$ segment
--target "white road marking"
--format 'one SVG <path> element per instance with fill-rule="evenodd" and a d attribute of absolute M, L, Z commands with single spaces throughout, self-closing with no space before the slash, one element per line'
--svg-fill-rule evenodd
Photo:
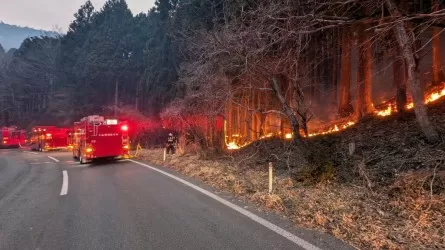
<path fill-rule="evenodd" d="M 140 165 L 158 172 L 177 181 L 182 183 L 209 197 L 246 216 L 252 220 L 260 224 L 282 236 L 291 241 L 297 245 L 307 250 L 322 250 L 314 245 L 276 225 L 250 212 L 210 192 L 178 177 L 166 172 L 146 164 L 130 159 L 129 161 L 133 162 Z"/>
<path fill-rule="evenodd" d="M 59 162 L 59 160 L 53 157 L 49 156 L 47 157 L 49 158 L 55 161 L 55 162 Z"/>
<path fill-rule="evenodd" d="M 68 189 L 68 175 L 66 170 L 65 170 L 61 173 L 63 173 L 63 181 L 61 190 L 60 195 L 62 196 L 67 195 Z"/>
<path fill-rule="evenodd" d="M 35 162 L 33 163 L 29 163 L 32 165 L 46 164 L 49 164 L 53 162 Z"/>
<path fill-rule="evenodd" d="M 38 155 L 38 153 L 34 152 L 24 151 L 24 150 L 21 152 L 26 153 Z"/>

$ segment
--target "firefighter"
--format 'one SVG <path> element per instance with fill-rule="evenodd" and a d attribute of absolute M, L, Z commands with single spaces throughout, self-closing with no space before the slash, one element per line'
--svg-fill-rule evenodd
<path fill-rule="evenodd" d="M 172 133 L 169 133 L 168 136 L 166 146 L 167 155 L 168 154 L 170 153 L 174 155 L 175 153 L 175 144 L 177 143 L 176 138 Z"/>

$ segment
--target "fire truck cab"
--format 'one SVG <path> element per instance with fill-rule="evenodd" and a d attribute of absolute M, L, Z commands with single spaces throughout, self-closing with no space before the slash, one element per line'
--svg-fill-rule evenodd
<path fill-rule="evenodd" d="M 54 126 L 37 126 L 32 128 L 31 147 L 32 150 L 43 151 L 55 150 L 60 149 L 65 149 L 68 147 L 70 128 L 58 128 Z"/>
<path fill-rule="evenodd" d="M 72 146 L 73 157 L 79 160 L 81 164 L 86 163 L 95 159 L 105 158 L 114 159 L 123 158 L 128 156 L 129 148 L 128 123 L 124 121 L 120 121 L 117 119 L 106 119 L 102 116 L 94 115 L 82 118 L 79 122 L 74 122 L 73 133 Z"/>
<path fill-rule="evenodd" d="M 17 127 L 13 126 L 11 127 L 5 127 L 1 128 L 0 135 L 0 148 L 17 148 L 26 143 L 25 131 L 23 130 L 18 130 Z"/>

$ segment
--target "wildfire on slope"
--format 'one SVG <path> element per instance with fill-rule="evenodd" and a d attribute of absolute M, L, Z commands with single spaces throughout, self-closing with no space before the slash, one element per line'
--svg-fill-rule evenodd
<path fill-rule="evenodd" d="M 356 124 L 356 121 L 352 120 L 347 121 L 343 121 L 320 129 L 314 132 L 309 132 L 307 136 L 308 137 L 312 137 L 324 135 L 331 134 L 341 131 L 350 127 Z M 374 112 L 376 116 L 384 117 L 392 115 L 397 112 L 397 106 L 394 100 L 378 105 L 381 107 Z M 425 104 L 432 103 L 445 96 L 445 82 L 439 87 L 434 88 L 428 92 L 425 96 Z M 239 145 L 234 141 L 230 142 L 226 142 L 227 148 L 231 150 L 239 149 L 246 146 L 251 143 L 247 143 L 243 145 Z M 408 110 L 414 109 L 414 103 L 411 101 L 404 107 Z M 269 133 L 259 138 L 262 139 L 269 138 L 275 136 L 280 136 Z M 284 139 L 292 139 L 294 134 L 288 133 L 284 135 Z M 300 131 L 300 133 L 304 138 L 306 136 L 303 131 Z M 237 133 L 236 135 L 232 135 L 232 137 L 240 137 Z"/>

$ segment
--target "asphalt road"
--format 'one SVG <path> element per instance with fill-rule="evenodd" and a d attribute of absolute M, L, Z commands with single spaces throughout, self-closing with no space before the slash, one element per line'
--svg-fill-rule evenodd
<path fill-rule="evenodd" d="M 260 212 L 252 205 L 243 203 L 226 194 L 215 195 L 209 187 L 166 169 L 152 167 L 146 164 L 129 161 L 89 165 L 81 165 L 74 161 L 69 153 L 61 152 L 39 153 L 20 150 L 0 150 L 0 249 L 174 249 L 351 249 L 343 243 L 329 236 L 295 228 L 276 216 Z"/>

